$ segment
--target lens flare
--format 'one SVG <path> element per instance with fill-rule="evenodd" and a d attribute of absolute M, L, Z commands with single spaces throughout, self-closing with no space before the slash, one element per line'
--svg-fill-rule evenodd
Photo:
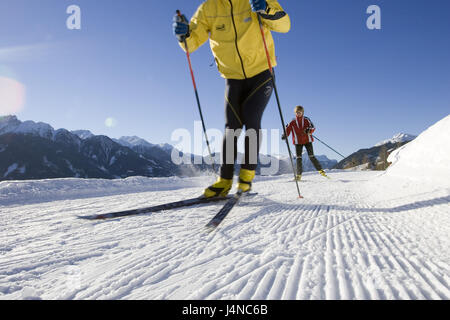
<path fill-rule="evenodd" d="M 0 76 L 0 116 L 5 115 L 9 115 L 18 113 L 22 110 L 25 104 L 25 86 L 17 81 L 16 80 Z"/>
<path fill-rule="evenodd" d="M 115 127 L 117 125 L 118 121 L 115 119 L 111 117 L 108 117 L 105 121 L 105 126 L 111 128 Z"/>

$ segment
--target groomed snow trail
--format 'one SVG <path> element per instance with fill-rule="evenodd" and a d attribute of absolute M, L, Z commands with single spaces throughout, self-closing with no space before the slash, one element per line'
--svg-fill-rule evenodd
<path fill-rule="evenodd" d="M 260 195 L 246 200 L 233 210 L 216 231 L 208 235 L 203 227 L 222 205 L 213 204 L 98 222 L 80 220 L 75 216 L 143 207 L 197 196 L 212 178 L 188 178 L 186 184 L 195 186 L 179 189 L 173 181 L 173 190 L 166 184 L 164 190 L 128 194 L 78 198 L 68 195 L 67 199 L 40 203 L 12 204 L 1 206 L 0 257 L 0 299 L 313 299 L 450 299 L 450 189 L 443 188 L 429 191 L 395 193 L 374 182 L 380 172 L 354 172 L 334 171 L 329 174 L 332 180 L 327 180 L 316 173 L 306 173 L 300 186 L 304 199 L 297 198 L 295 185 L 290 175 L 275 177 L 258 177 L 253 189 Z"/>

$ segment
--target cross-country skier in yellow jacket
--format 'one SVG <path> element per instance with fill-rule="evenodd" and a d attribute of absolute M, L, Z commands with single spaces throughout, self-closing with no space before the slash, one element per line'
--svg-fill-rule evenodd
<path fill-rule="evenodd" d="M 174 17 L 173 30 L 180 43 L 181 48 L 185 50 L 184 44 L 185 40 L 190 52 L 195 51 L 208 40 L 219 71 L 226 80 L 225 105 L 226 127 L 222 150 L 222 162 L 219 179 L 204 191 L 204 197 L 226 196 L 232 187 L 234 167 L 237 155 L 237 136 L 234 131 L 245 127 L 247 133 L 251 132 L 256 133 L 256 147 L 249 136 L 245 141 L 245 157 L 242 162 L 237 189 L 247 193 L 251 188 L 251 183 L 254 178 L 257 165 L 257 155 L 259 151 L 261 121 L 263 113 L 270 99 L 273 89 L 273 80 L 269 68 L 266 53 L 264 47 L 257 14 L 261 15 L 263 28 L 272 66 L 276 67 L 275 48 L 271 31 L 285 33 L 290 30 L 290 18 L 276 0 L 207 0 L 201 4 L 189 23 L 186 18 Z M 228 139 L 234 139 L 230 144 Z"/>

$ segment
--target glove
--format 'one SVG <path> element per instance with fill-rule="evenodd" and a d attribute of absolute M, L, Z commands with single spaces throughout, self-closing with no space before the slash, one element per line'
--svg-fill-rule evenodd
<path fill-rule="evenodd" d="M 282 140 L 286 140 L 286 136 L 284 133 L 281 138 Z"/>
<path fill-rule="evenodd" d="M 308 134 L 312 131 L 310 130 L 312 129 L 308 128 L 303 131 L 307 134 Z"/>
<path fill-rule="evenodd" d="M 183 42 L 185 39 L 189 37 L 189 25 L 188 20 L 187 20 L 185 15 L 178 16 L 180 15 L 176 14 L 173 19 L 173 31 L 179 42 Z"/>
<path fill-rule="evenodd" d="M 260 13 L 265 13 L 265 12 L 267 5 L 266 0 L 249 0 L 251 7 L 252 11 Z"/>

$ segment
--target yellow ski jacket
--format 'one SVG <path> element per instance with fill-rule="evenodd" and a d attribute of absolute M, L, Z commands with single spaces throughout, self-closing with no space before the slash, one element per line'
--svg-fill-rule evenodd
<path fill-rule="evenodd" d="M 252 11 L 248 0 L 207 0 L 200 5 L 189 24 L 190 34 L 186 41 L 190 52 L 195 51 L 210 38 L 210 46 L 219 71 L 224 79 L 241 79 L 250 78 L 268 69 L 267 58 L 256 13 Z M 271 59 L 272 67 L 276 66 L 275 47 L 271 31 L 285 33 L 290 30 L 290 19 L 276 0 L 267 0 L 267 8 L 266 13 L 261 15 L 265 37 Z M 185 50 L 183 42 L 179 44 Z"/>

